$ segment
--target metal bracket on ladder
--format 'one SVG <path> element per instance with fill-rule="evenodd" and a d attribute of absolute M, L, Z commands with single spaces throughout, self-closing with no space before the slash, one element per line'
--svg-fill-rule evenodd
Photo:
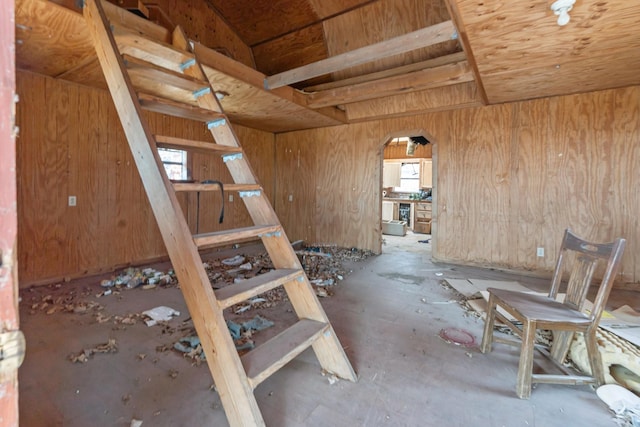
<path fill-rule="evenodd" d="M 224 118 L 220 118 L 222 119 L 219 119 L 207 122 L 207 126 L 209 130 L 210 129 L 225 125 L 226 124 L 226 120 Z"/>
<path fill-rule="evenodd" d="M 187 69 L 194 65 L 195 65 L 196 61 L 194 58 L 192 58 L 180 64 L 179 67 L 183 72 Z"/>
<path fill-rule="evenodd" d="M 211 88 L 207 86 L 195 91 L 193 91 L 193 95 L 195 99 L 198 99 L 200 97 L 210 93 L 211 92 Z"/>
<path fill-rule="evenodd" d="M 222 159 L 224 163 L 235 160 L 239 160 L 242 159 L 242 153 L 234 153 L 232 154 L 227 154 L 222 156 Z"/>
<path fill-rule="evenodd" d="M 277 232 L 272 232 L 261 234 L 260 233 L 259 237 L 281 237 L 282 233 L 279 231 L 275 231 Z"/>
<path fill-rule="evenodd" d="M 251 191 L 239 191 L 239 195 L 241 198 L 248 197 L 260 196 L 261 193 L 260 190 L 255 190 Z"/>

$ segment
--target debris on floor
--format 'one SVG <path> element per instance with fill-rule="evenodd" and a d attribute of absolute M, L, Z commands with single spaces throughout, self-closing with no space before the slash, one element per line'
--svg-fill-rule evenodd
<path fill-rule="evenodd" d="M 624 306 L 611 312 L 604 311 L 596 336 L 607 384 L 618 384 L 636 392 L 640 392 L 640 347 L 634 343 L 640 323 L 640 313 L 635 312 L 631 307 Z M 461 304 L 467 313 L 481 319 L 485 319 L 489 294 L 486 289 L 490 287 L 528 292 L 535 292 L 517 282 L 507 281 L 446 279 L 442 281 L 442 285 L 457 293 Z M 591 370 L 586 347 L 586 343 L 582 334 L 576 333 L 571 345 L 566 364 L 591 376 Z M 553 340 L 553 335 L 550 331 L 536 330 L 536 343 L 550 350 Z M 515 335 L 510 328 L 497 321 L 493 329 L 506 334 Z M 499 312 L 509 320 L 515 320 L 505 311 L 498 307 Z M 588 310 L 592 303 L 587 300 L 584 307 Z M 564 300 L 564 294 L 558 294 L 557 300 Z M 625 332 L 630 330 L 635 332 L 625 336 Z"/>
<path fill-rule="evenodd" d="M 476 345 L 475 339 L 473 335 L 469 332 L 465 330 L 457 328 L 445 328 L 440 330 L 439 337 L 446 342 L 464 347 L 472 347 Z"/>
<path fill-rule="evenodd" d="M 599 398 L 614 412 L 615 416 L 614 420 L 619 427 L 636 427 L 640 426 L 640 398 L 625 388 L 615 384 L 607 384 L 599 387 L 596 391 Z"/>
<path fill-rule="evenodd" d="M 255 347 L 252 337 L 254 333 L 268 328 L 274 326 L 274 322 L 264 318 L 262 316 L 256 315 L 255 317 L 247 321 L 240 323 L 230 320 L 226 321 L 228 329 L 236 347 L 239 352 L 251 350 Z M 200 340 L 193 327 L 187 336 L 182 337 L 173 345 L 173 349 L 181 353 L 186 357 L 192 359 L 197 366 L 206 360 L 206 356 L 202 348 Z"/>
<path fill-rule="evenodd" d="M 82 351 L 76 354 L 71 354 L 68 356 L 69 360 L 73 363 L 86 363 L 94 354 L 99 353 L 115 353 L 119 350 L 115 339 L 110 338 L 107 343 L 100 344 L 92 348 L 82 350 Z"/>
<path fill-rule="evenodd" d="M 142 312 L 142 316 L 143 315 L 150 318 L 145 320 L 146 325 L 150 327 L 155 325 L 161 322 L 166 322 L 172 319 L 172 318 L 180 315 L 180 312 L 172 308 L 165 306 L 159 306 L 152 309 Z"/>

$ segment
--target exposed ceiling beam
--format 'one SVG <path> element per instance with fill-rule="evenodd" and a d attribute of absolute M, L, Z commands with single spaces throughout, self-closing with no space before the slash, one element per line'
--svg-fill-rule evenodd
<path fill-rule="evenodd" d="M 462 20 L 462 16 L 455 0 L 449 0 L 444 2 L 450 15 L 455 23 L 456 27 L 460 33 L 459 35 L 461 44 L 465 53 L 467 54 L 467 59 L 473 71 L 479 94 L 484 105 L 489 105 L 488 97 L 484 88 L 484 85 L 473 52 L 471 48 L 468 36 Z"/>
<path fill-rule="evenodd" d="M 341 70 L 365 63 L 374 61 L 420 48 L 455 39 L 457 38 L 457 33 L 452 21 L 447 21 L 400 36 L 328 58 L 324 60 L 316 62 L 277 74 L 266 78 L 264 84 L 266 89 L 273 89 Z"/>
<path fill-rule="evenodd" d="M 475 79 L 471 70 L 466 60 L 453 64 L 449 64 L 374 81 L 366 82 L 345 87 L 311 93 L 307 95 L 307 106 L 311 108 L 317 108 L 350 103 L 434 88 L 472 81 Z"/>
<path fill-rule="evenodd" d="M 382 71 L 331 82 L 325 83 L 303 88 L 305 92 L 309 92 L 322 91 L 366 82 L 422 70 L 465 60 L 466 56 L 464 52 L 458 52 L 452 54 L 434 58 L 416 63 L 406 65 Z"/>

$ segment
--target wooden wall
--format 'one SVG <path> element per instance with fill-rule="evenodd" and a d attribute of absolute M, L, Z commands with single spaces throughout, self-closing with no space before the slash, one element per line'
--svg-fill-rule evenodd
<path fill-rule="evenodd" d="M 607 240 L 623 235 L 628 240 L 620 281 L 637 283 L 640 279 L 640 230 L 637 211 L 640 206 L 640 174 L 636 171 L 640 161 L 640 86 L 621 89 L 493 106 L 457 110 L 276 135 L 277 195 L 276 208 L 290 238 L 380 251 L 380 182 L 382 147 L 386 134 L 422 128 L 434 138 L 434 165 L 437 169 L 434 259 L 518 270 L 549 271 L 553 268 L 563 230 L 567 227 L 592 240 Z M 536 247 L 545 247 L 545 258 L 536 257 Z M 293 202 L 288 201 L 287 194 L 293 194 Z"/>
<path fill-rule="evenodd" d="M 17 114 L 17 123 L 20 129 L 17 147 L 19 228 L 19 274 L 21 286 L 109 270 L 116 266 L 165 256 L 166 252 L 110 97 L 108 92 L 25 72 L 17 74 L 17 91 L 20 97 Z M 236 126 L 236 131 L 255 170 L 268 196 L 274 197 L 274 134 Z M 201 196 L 200 232 L 252 225 L 244 206 L 235 193 L 233 202 L 226 201 L 224 224 L 217 224 L 221 197 L 216 193 Z M 202 125 L 179 119 L 149 115 L 149 121 L 154 133 L 204 140 L 211 138 Z M 194 179 L 219 179 L 230 183 L 228 172 L 220 159 L 196 154 L 191 161 Z M 179 195 L 194 230 L 196 195 Z M 77 207 L 68 207 L 69 195 L 77 196 Z"/>
<path fill-rule="evenodd" d="M 218 14 L 208 5 L 206 0 L 192 0 L 188 1 L 178 0 L 156 0 L 154 1 L 168 16 L 174 25 L 180 25 L 191 39 L 195 40 L 210 48 L 220 49 L 234 59 L 248 66 L 256 68 L 251 50 Z"/>

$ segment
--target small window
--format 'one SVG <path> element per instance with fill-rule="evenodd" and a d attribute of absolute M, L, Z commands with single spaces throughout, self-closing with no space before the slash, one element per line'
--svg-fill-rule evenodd
<path fill-rule="evenodd" d="M 174 180 L 185 180 L 189 179 L 187 163 L 187 151 L 182 150 L 163 148 L 159 148 L 158 151 L 166 172 L 169 179 Z"/>
<path fill-rule="evenodd" d="M 400 180 L 401 186 L 400 184 L 401 191 L 415 192 L 419 191 L 420 186 L 419 173 L 420 167 L 419 163 L 412 162 L 410 163 L 402 163 L 401 170 Z"/>

